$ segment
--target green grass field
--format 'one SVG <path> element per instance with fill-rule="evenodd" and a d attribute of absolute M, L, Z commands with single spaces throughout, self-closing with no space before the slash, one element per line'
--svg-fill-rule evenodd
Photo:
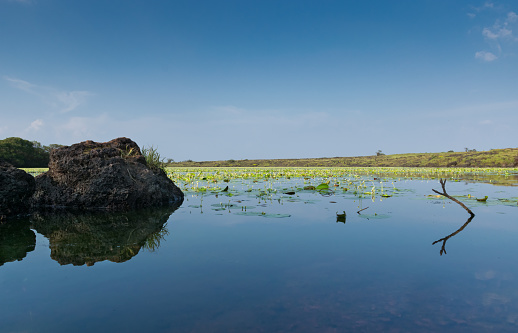
<path fill-rule="evenodd" d="M 201 162 L 187 161 L 168 164 L 171 167 L 434 167 L 505 168 L 518 167 L 518 148 L 508 148 L 506 149 L 494 149 L 489 151 L 469 152 L 416 153 L 372 156 L 318 158 L 296 159 L 278 159 L 244 160 L 209 161 Z"/>

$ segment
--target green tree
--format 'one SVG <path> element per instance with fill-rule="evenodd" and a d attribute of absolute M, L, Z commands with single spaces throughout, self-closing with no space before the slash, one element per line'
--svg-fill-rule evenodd
<path fill-rule="evenodd" d="M 20 168 L 41 167 L 47 167 L 49 160 L 49 151 L 47 147 L 36 141 L 30 141 L 16 137 L 10 137 L 0 141 L 0 158 L 13 165 Z"/>

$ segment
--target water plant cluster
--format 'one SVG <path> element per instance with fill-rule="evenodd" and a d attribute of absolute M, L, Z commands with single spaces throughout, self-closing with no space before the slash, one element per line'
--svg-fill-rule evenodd
<path fill-rule="evenodd" d="M 454 181 L 477 181 L 505 185 L 518 185 L 518 168 L 511 169 L 493 168 L 422 168 L 388 167 L 316 168 L 290 168 L 275 167 L 271 168 L 166 168 L 166 172 L 171 179 L 188 191 L 197 189 L 204 190 L 208 189 L 210 184 L 216 184 L 234 179 L 249 180 L 268 180 L 297 178 L 310 179 L 324 179 L 330 182 L 334 179 L 358 179 L 364 176 L 379 179 L 383 178 L 398 179 L 404 178 L 417 179 L 433 179 L 444 178 Z M 202 181 L 208 184 L 199 188 Z"/>
<path fill-rule="evenodd" d="M 432 168 L 166 168 L 167 175 L 185 192 L 186 196 L 195 199 L 195 204 L 190 203 L 189 207 L 207 211 L 207 207 L 214 211 L 231 212 L 243 215 L 274 217 L 288 217 L 289 213 L 269 215 L 273 203 L 282 205 L 292 202 L 314 203 L 325 199 L 334 204 L 337 199 L 351 199 L 358 202 L 358 211 L 363 209 L 362 200 L 378 201 L 412 192 L 410 188 L 398 186 L 402 181 L 415 180 L 436 180 L 442 178 L 452 182 L 468 181 L 473 182 L 484 182 L 501 185 L 518 185 L 518 169 L 476 169 L 460 168 L 456 169 Z M 499 204 L 516 205 L 517 198 L 490 198 L 468 194 L 458 196 L 472 205 L 483 204 Z M 426 199 L 437 200 L 440 196 L 430 194 Z M 436 183 L 430 182 L 430 193 L 432 188 Z"/>

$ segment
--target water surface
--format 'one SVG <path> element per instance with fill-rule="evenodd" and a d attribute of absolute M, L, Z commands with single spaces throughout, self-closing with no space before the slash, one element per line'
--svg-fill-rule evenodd
<path fill-rule="evenodd" d="M 518 187 L 466 182 L 447 182 L 448 193 L 467 203 L 477 216 L 466 226 L 469 214 L 456 204 L 435 195 L 431 189 L 441 189 L 437 180 L 384 180 L 384 192 L 391 197 L 382 197 L 379 182 L 367 177 L 362 195 L 331 186 L 331 191 L 302 190 L 304 186 L 320 184 L 323 180 L 283 179 L 271 183 L 230 180 L 226 192 L 188 193 L 181 208 L 116 214 L 86 214 L 36 215 L 0 229 L 0 294 L 1 332 L 144 332 L 363 332 L 381 331 L 404 332 L 416 331 L 433 332 L 516 331 L 518 327 L 518 269 L 515 258 L 518 251 Z M 444 242 L 432 243 L 454 233 L 465 224 L 465 228 Z M 372 183 L 375 187 L 374 199 L 369 193 Z M 487 202 L 475 201 L 487 195 Z"/>

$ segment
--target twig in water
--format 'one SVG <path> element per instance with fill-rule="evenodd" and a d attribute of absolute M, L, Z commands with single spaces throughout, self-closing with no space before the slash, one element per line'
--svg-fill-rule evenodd
<path fill-rule="evenodd" d="M 370 207 L 365 207 L 367 208 L 359 209 L 361 210 L 357 211 L 357 214 L 361 215 L 360 212 L 369 208 Z"/>

